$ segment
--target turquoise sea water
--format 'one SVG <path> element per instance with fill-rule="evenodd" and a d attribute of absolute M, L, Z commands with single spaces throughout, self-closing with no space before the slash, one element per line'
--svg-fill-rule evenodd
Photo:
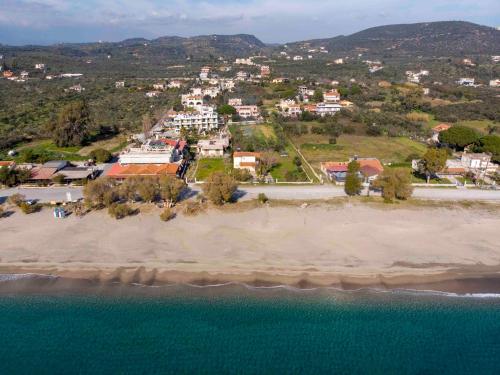
<path fill-rule="evenodd" d="M 281 290 L 249 290 L 241 287 L 197 289 L 177 286 L 173 291 L 159 295 L 109 293 L 89 294 L 0 295 L 0 374 L 72 374 L 77 373 L 106 374 L 195 374 L 321 374 L 325 373 L 346 374 L 500 374 L 500 298 L 470 298 L 370 292 L 300 292 Z"/>

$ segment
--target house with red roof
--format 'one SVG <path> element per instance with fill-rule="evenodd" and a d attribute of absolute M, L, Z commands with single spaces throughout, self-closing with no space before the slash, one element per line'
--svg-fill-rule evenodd
<path fill-rule="evenodd" d="M 246 169 L 255 176 L 257 172 L 257 168 L 260 156 L 260 153 L 252 152 L 233 152 L 233 167 L 236 169 Z"/>
<path fill-rule="evenodd" d="M 384 170 L 383 166 L 379 160 L 375 158 L 353 158 L 348 161 L 338 162 L 323 162 L 320 166 L 322 172 L 332 181 L 339 183 L 345 182 L 349 163 L 355 159 L 360 165 L 359 177 L 365 181 L 370 182 L 376 179 Z"/>

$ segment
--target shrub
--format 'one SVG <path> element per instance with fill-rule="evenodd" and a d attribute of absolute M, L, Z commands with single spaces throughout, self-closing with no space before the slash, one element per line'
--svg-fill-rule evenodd
<path fill-rule="evenodd" d="M 350 196 L 358 195 L 360 192 L 362 187 L 360 179 L 358 174 L 360 169 L 360 165 L 357 161 L 353 161 L 349 163 L 344 188 L 346 194 Z"/>
<path fill-rule="evenodd" d="M 90 158 L 94 160 L 98 163 L 104 163 L 108 162 L 112 159 L 112 155 L 108 150 L 102 149 L 94 149 L 89 155 Z"/>
<path fill-rule="evenodd" d="M 134 210 L 129 206 L 126 204 L 114 203 L 109 206 L 108 211 L 109 215 L 114 218 L 118 220 L 131 215 L 134 213 Z"/>
<path fill-rule="evenodd" d="M 39 204 L 29 204 L 26 202 L 21 202 L 19 205 L 20 208 L 23 213 L 28 214 L 34 213 L 40 211 L 42 206 Z"/>
<path fill-rule="evenodd" d="M 20 204 L 24 202 L 25 198 L 25 196 L 21 194 L 14 194 L 8 198 L 8 202 L 11 204 L 18 206 L 20 206 Z"/>
<path fill-rule="evenodd" d="M 203 185 L 203 192 L 208 198 L 211 202 L 217 205 L 221 205 L 225 203 L 230 201 L 237 188 L 237 184 L 234 178 L 221 172 L 216 172 L 209 176 Z"/>
<path fill-rule="evenodd" d="M 174 217 L 175 219 L 175 214 L 171 209 L 167 207 L 160 215 L 160 219 L 165 222 L 172 220 Z"/>
<path fill-rule="evenodd" d="M 200 213 L 203 209 L 203 207 L 201 203 L 199 202 L 188 202 L 184 209 L 184 214 L 187 216 L 194 216 Z"/>
<path fill-rule="evenodd" d="M 0 217 L 1 219 L 4 215 L 4 210 L 0 205 Z"/>
<path fill-rule="evenodd" d="M 243 182 L 247 182 L 252 180 L 253 178 L 252 174 L 247 170 L 245 169 L 235 169 L 232 171 L 232 175 L 236 181 Z"/>
<path fill-rule="evenodd" d="M 67 177 L 62 174 L 56 174 L 52 179 L 53 183 L 57 184 L 61 184 L 61 185 L 65 183 L 66 182 L 65 179 Z"/>
<path fill-rule="evenodd" d="M 267 196 L 263 193 L 259 193 L 258 196 L 258 201 L 263 204 L 268 202 L 269 200 Z"/>

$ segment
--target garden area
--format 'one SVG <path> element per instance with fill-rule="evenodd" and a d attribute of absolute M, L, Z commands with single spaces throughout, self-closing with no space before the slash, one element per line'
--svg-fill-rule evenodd
<path fill-rule="evenodd" d="M 335 144 L 330 144 L 328 136 L 319 134 L 306 134 L 298 136 L 292 138 L 292 140 L 299 148 L 301 152 L 308 161 L 315 169 L 319 171 L 321 162 L 332 161 L 346 161 L 353 156 L 378 158 L 383 164 L 392 163 L 400 164 L 409 162 L 411 158 L 417 158 L 423 155 L 426 150 L 426 146 L 420 143 L 404 137 L 387 137 L 383 136 L 377 137 L 353 135 L 348 135 L 344 134 L 338 137 Z"/>

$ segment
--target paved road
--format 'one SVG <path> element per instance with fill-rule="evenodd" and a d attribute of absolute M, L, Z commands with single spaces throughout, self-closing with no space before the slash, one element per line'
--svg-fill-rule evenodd
<path fill-rule="evenodd" d="M 238 191 L 239 199 L 244 200 L 255 199 L 259 193 L 264 193 L 270 199 L 306 200 L 319 199 L 327 199 L 345 196 L 343 188 L 330 185 L 285 186 L 273 185 L 249 186 L 242 185 Z M 471 200 L 500 201 L 500 191 L 469 189 L 422 188 L 415 188 L 413 198 L 436 200 Z M 36 199 L 43 203 L 54 201 L 65 201 L 67 192 L 71 192 L 71 198 L 74 200 L 82 198 L 82 187 L 48 187 L 44 188 L 22 188 L 0 189 L 0 203 L 9 196 L 18 193 L 25 195 L 27 199 Z M 202 188 L 198 185 L 190 185 L 191 191 L 188 195 L 191 196 L 196 195 Z"/>
<path fill-rule="evenodd" d="M 53 187 L 31 188 L 19 188 L 15 188 L 5 189 L 0 189 L 0 202 L 3 202 L 8 196 L 19 193 L 26 196 L 26 199 L 34 199 L 39 201 L 42 203 L 49 203 L 53 201 L 59 202 L 67 200 L 67 193 L 70 192 L 72 200 L 77 200 L 82 198 L 83 196 L 81 187 Z"/>

